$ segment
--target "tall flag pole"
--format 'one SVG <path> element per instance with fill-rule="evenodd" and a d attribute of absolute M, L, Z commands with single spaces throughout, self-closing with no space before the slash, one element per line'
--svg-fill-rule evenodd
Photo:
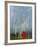
<path fill-rule="evenodd" d="M 17 20 L 16 17 L 15 8 L 14 10 L 15 20 L 14 19 L 15 23 L 14 22 L 15 25 L 16 26 L 16 20 Z M 15 28 L 15 35 L 16 35 L 17 27 L 16 27 Z M 16 36 L 15 37 L 16 40 Z"/>
<path fill-rule="evenodd" d="M 26 16 L 24 16 L 24 39 L 26 39 Z"/>
<path fill-rule="evenodd" d="M 24 16 L 24 31 L 26 31 L 26 16 Z"/>
<path fill-rule="evenodd" d="M 21 33 L 22 29 L 22 16 L 20 16 L 20 40 L 22 37 Z"/>
<path fill-rule="evenodd" d="M 30 20 L 28 15 L 28 29 L 29 29 L 28 33 L 28 37 L 29 39 L 29 35 L 30 27 Z"/>

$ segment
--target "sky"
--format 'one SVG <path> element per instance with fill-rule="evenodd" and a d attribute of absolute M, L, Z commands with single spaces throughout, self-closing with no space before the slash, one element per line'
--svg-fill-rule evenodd
<path fill-rule="evenodd" d="M 16 32 L 20 32 L 20 27 L 23 27 L 21 29 L 21 33 L 23 31 L 26 31 L 30 29 L 31 32 L 32 24 L 32 7 L 28 6 L 10 6 L 10 30 L 11 28 L 10 32 L 12 33 Z M 21 25 L 22 25 L 23 26 L 21 26 Z M 26 27 L 26 28 L 25 29 L 25 27 Z M 16 31 L 16 29 L 17 29 L 17 30 Z"/>

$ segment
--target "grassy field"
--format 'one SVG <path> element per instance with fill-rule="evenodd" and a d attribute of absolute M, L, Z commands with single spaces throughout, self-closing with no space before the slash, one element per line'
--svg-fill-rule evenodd
<path fill-rule="evenodd" d="M 16 35 L 14 34 L 10 34 L 10 40 L 17 40 L 18 38 L 18 40 L 22 39 L 22 35 L 21 33 L 21 38 L 19 34 L 19 38 L 17 34 Z M 32 33 L 26 33 L 26 39 L 32 39 Z"/>

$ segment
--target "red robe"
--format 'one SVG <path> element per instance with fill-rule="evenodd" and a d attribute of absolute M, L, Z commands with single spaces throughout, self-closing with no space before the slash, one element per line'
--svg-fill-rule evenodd
<path fill-rule="evenodd" d="M 26 32 L 22 32 L 22 39 L 26 39 Z"/>

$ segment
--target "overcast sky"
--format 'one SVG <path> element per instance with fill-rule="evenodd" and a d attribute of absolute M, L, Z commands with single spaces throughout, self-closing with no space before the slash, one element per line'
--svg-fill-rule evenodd
<path fill-rule="evenodd" d="M 27 30 L 32 28 L 32 7 L 28 6 L 10 6 L 10 27 L 11 31 L 10 29 L 11 33 L 15 32 L 16 27 L 17 28 L 16 32 L 20 32 L 17 30 L 20 30 L 20 23 L 22 26 L 21 25 L 22 29 L 21 31 L 22 31 L 26 29 L 27 29 Z M 28 26 L 29 24 L 30 26 L 31 27 Z M 26 28 L 23 27 L 27 26 L 26 27 Z M 22 19 L 21 20 L 21 18 L 22 18 Z M 29 27 L 29 28 L 28 29 L 28 27 Z"/>

